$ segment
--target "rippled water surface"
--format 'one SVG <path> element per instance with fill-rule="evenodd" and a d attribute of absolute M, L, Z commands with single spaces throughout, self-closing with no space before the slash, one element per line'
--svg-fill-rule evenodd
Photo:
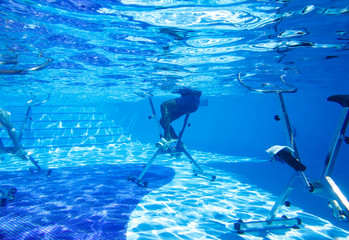
<path fill-rule="evenodd" d="M 254 1 L 232 0 L 220 1 L 92 1 L 88 0 L 76 1 L 8 1 L 1 1 L 0 10 L 1 71 L 29 69 L 41 65 L 48 57 L 54 61 L 44 69 L 11 75 L 1 75 L 1 89 L 3 94 L 27 94 L 45 91 L 57 96 L 64 94 L 74 94 L 91 98 L 97 97 L 114 98 L 130 102 L 137 99 L 132 93 L 141 90 L 151 91 L 155 95 L 162 95 L 174 88 L 185 86 L 192 86 L 205 90 L 205 94 L 215 96 L 236 94 L 242 91 L 236 80 L 237 75 L 240 71 L 244 78 L 257 86 L 262 82 L 279 82 L 280 75 L 287 75 L 286 79 L 298 87 L 315 90 L 333 88 L 339 84 L 347 86 L 348 76 L 345 72 L 348 59 L 348 6 L 346 1 Z"/>

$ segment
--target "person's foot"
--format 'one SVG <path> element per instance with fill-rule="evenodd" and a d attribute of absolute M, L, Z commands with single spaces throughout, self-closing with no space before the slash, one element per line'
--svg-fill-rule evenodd
<path fill-rule="evenodd" d="M 169 139 L 161 138 L 161 140 L 157 143 L 156 144 L 157 147 L 169 148 L 167 147 L 173 142 L 177 140 L 173 139 Z"/>
<path fill-rule="evenodd" d="M 161 138 L 159 142 L 156 143 L 156 147 L 165 147 L 163 146 L 167 145 L 167 140 L 165 138 Z"/>

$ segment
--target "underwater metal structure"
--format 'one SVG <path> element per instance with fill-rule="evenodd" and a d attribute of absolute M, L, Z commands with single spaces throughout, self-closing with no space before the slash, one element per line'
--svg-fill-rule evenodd
<path fill-rule="evenodd" d="M 345 136 L 346 130 L 349 120 L 349 95 L 338 95 L 330 96 L 327 100 L 340 104 L 343 108 L 341 116 L 339 120 L 327 154 L 320 178 L 309 182 L 304 173 L 306 167 L 301 163 L 292 128 L 288 115 L 283 97 L 283 93 L 293 93 L 297 92 L 297 88 L 285 82 L 281 75 L 281 81 L 285 87 L 281 87 L 268 83 L 261 84 L 265 89 L 256 89 L 246 85 L 242 80 L 239 72 L 238 79 L 240 84 L 251 91 L 263 93 L 276 93 L 279 99 L 286 130 L 286 138 L 289 146 L 273 146 L 266 151 L 271 155 L 272 159 L 286 163 L 296 171 L 291 178 L 284 192 L 275 203 L 266 220 L 259 221 L 245 222 L 241 219 L 234 223 L 234 229 L 239 233 L 243 233 L 247 231 L 257 231 L 266 229 L 289 228 L 297 228 L 301 223 L 301 218 L 294 218 L 290 219 L 284 216 L 278 219 L 276 217 L 279 210 L 284 204 L 288 205 L 290 203 L 286 200 L 294 187 L 294 183 L 297 178 L 301 178 L 308 192 L 327 199 L 333 212 L 334 217 L 344 220 L 349 220 L 349 203 L 347 199 L 336 184 L 331 177 L 332 172 L 340 148 L 343 141 L 349 144 L 349 137 Z"/>
<path fill-rule="evenodd" d="M 41 51 L 38 55 L 39 58 L 44 58 L 45 62 L 42 63 L 28 68 L 18 68 L 19 62 L 18 57 L 18 53 L 14 50 L 9 47 L 7 47 L 15 56 L 15 57 L 1 61 L 0 60 L 0 65 L 10 65 L 12 66 L 8 69 L 0 69 L 0 75 L 12 75 L 25 74 L 32 71 L 37 71 L 42 69 L 45 68 L 50 65 L 53 60 L 52 58 L 46 57 L 45 57 Z"/>
<path fill-rule="evenodd" d="M 185 146 L 182 141 L 181 142 L 186 127 L 188 123 L 188 119 L 190 115 L 188 112 L 185 116 L 183 125 L 181 130 L 178 136 L 178 139 L 167 144 L 161 145 L 163 144 L 157 144 L 157 149 L 147 164 L 144 166 L 142 171 L 138 177 L 133 175 L 129 176 L 128 179 L 133 182 L 142 187 L 147 187 L 149 182 L 142 180 L 145 174 L 156 159 L 158 155 L 163 154 L 169 154 L 177 158 L 179 158 L 182 153 L 188 158 L 190 163 L 194 165 L 195 168 L 192 173 L 196 176 L 201 176 L 207 178 L 211 181 L 215 181 L 217 177 L 205 173 L 202 169 L 193 158 L 187 151 Z M 155 119 L 160 138 L 162 138 L 162 135 L 160 126 L 152 100 L 152 95 L 148 93 L 140 94 L 143 98 L 144 96 L 148 97 L 149 101 L 152 111 L 152 116 L 149 116 L 149 119 Z"/>
<path fill-rule="evenodd" d="M 22 146 L 20 142 L 22 138 L 24 130 L 28 120 L 31 120 L 31 110 L 33 106 L 37 106 L 47 102 L 50 97 L 49 93 L 46 98 L 43 100 L 38 100 L 36 96 L 31 100 L 27 102 L 27 109 L 26 114 L 19 133 L 18 138 L 15 134 L 15 140 L 16 138 L 17 145 Z M 9 202 L 13 201 L 15 199 L 15 195 L 17 191 L 17 190 L 14 186 L 8 185 L 0 185 L 0 207 L 5 205 Z M 24 159 L 31 161 L 31 163 L 36 167 L 34 168 L 29 168 L 30 173 L 43 173 L 47 175 L 48 176 L 52 173 L 52 169 L 50 169 L 43 171 L 43 169 L 39 166 L 38 161 L 35 160 L 32 156 L 25 153 Z M 18 150 L 16 147 L 5 147 L 0 137 L 0 144 L 1 150 L 5 151 L 7 153 L 16 154 Z M 29 124 L 29 128 L 30 130 L 30 126 Z"/>
<path fill-rule="evenodd" d="M 32 107 L 41 105 L 45 103 L 50 99 L 51 95 L 50 94 L 46 94 L 48 95 L 43 99 L 45 100 L 39 99 L 38 100 L 37 96 L 34 96 L 33 99 L 29 100 L 26 104 L 27 104 L 27 108 L 26 112 L 25 117 L 21 126 L 21 128 L 19 134 L 19 140 L 21 140 L 24 132 L 26 130 L 28 134 L 30 136 L 31 126 L 30 122 L 32 121 Z M 26 128 L 28 124 L 28 128 L 26 129 Z M 29 125 L 28 123 L 29 121 Z"/>
<path fill-rule="evenodd" d="M 19 133 L 17 138 L 18 138 L 18 143 L 21 147 L 20 143 L 27 124 L 32 119 L 31 115 L 32 111 L 32 107 L 37 106 L 38 106 L 45 103 L 49 100 L 50 96 L 50 94 L 46 94 L 48 95 L 43 99 L 45 100 L 39 99 L 38 100 L 36 95 L 31 100 L 26 103 L 27 107 L 26 113 Z M 38 161 L 35 160 L 31 155 L 25 154 L 25 159 L 31 161 L 35 168 L 30 168 L 29 171 L 33 173 L 35 172 L 40 173 L 44 172 L 48 176 L 52 173 L 52 169 L 48 169 L 47 171 L 42 171 L 42 168 L 39 166 Z M 5 147 L 0 137 L 0 145 L 2 149 L 6 152 L 14 154 L 19 150 L 15 147 Z M 27 130 L 30 131 L 30 125 L 31 127 L 30 123 Z"/>

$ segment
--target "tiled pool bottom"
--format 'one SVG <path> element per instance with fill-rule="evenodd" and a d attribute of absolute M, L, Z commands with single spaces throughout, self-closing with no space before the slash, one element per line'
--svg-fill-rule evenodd
<path fill-rule="evenodd" d="M 146 163 L 155 151 L 155 147 L 149 144 L 133 143 L 104 149 L 93 148 L 80 148 L 43 153 L 32 153 L 42 166 L 54 168 L 52 176 L 48 179 L 44 176 L 32 176 L 25 171 L 30 165 L 18 159 L 2 155 L 1 168 L 2 176 L 7 176 L 8 182 L 4 182 L 4 178 L 0 179 L 1 184 L 13 183 L 20 178 L 20 185 L 15 185 L 18 189 L 17 199 L 2 209 L 0 239 L 12 239 L 5 238 L 9 231 L 18 232 L 19 227 L 24 229 L 19 239 L 179 239 L 348 239 L 349 232 L 334 226 L 329 222 L 294 206 L 282 210 L 279 215 L 302 218 L 301 229 L 276 230 L 269 232 L 260 232 L 237 235 L 232 228 L 232 224 L 241 218 L 247 221 L 264 219 L 268 214 L 277 197 L 226 171 L 208 167 L 211 162 L 234 162 L 238 163 L 259 160 L 238 157 L 234 157 L 188 150 L 206 172 L 217 175 L 217 181 L 211 182 L 204 179 L 192 176 L 190 163 L 183 157 L 178 159 L 163 155 L 158 158 L 151 170 L 145 177 L 149 182 L 149 189 L 138 188 L 134 183 L 124 180 L 128 173 L 138 174 L 141 170 L 141 166 Z M 120 229 L 119 221 L 125 221 L 125 229 Z M 28 202 L 33 196 L 37 197 L 35 204 Z M 5 209 L 11 209 L 10 213 L 4 215 Z M 20 194 L 23 190 L 27 195 Z"/>

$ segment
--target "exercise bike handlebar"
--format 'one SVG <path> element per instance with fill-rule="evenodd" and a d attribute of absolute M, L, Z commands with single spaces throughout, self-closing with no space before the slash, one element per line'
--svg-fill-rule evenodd
<path fill-rule="evenodd" d="M 297 92 L 298 89 L 292 85 L 286 82 L 283 78 L 286 75 L 283 75 L 279 78 L 281 78 L 281 82 L 289 88 L 289 89 L 284 88 L 277 86 L 273 84 L 267 83 L 262 83 L 262 86 L 269 86 L 275 89 L 256 89 L 249 86 L 244 83 L 241 78 L 241 73 L 238 73 L 238 74 L 237 78 L 240 84 L 249 90 L 252 91 L 263 93 L 276 93 L 274 92 L 283 93 L 293 93 Z"/>
<path fill-rule="evenodd" d="M 38 97 L 36 96 L 35 96 L 25 104 L 27 104 L 27 109 L 24 120 L 23 121 L 19 134 L 19 140 L 21 141 L 23 134 L 24 129 L 27 123 L 28 119 L 30 119 L 31 111 L 33 110 L 31 110 L 33 106 L 37 106 L 41 105 L 45 103 L 50 99 L 51 95 L 48 93 L 47 92 L 47 96 L 44 100 L 40 99 L 35 99 Z"/>
<path fill-rule="evenodd" d="M 263 93 L 276 93 L 280 102 L 280 106 L 282 111 L 285 127 L 286 139 L 289 147 L 291 147 L 294 151 L 294 155 L 296 159 L 300 159 L 300 157 L 294 136 L 293 128 L 292 128 L 288 115 L 285 103 L 283 97 L 283 93 L 293 93 L 297 92 L 298 89 L 292 85 L 288 83 L 283 79 L 284 75 L 281 76 L 281 81 L 284 85 L 288 87 L 288 89 L 277 86 L 273 84 L 268 83 L 264 83 L 261 85 L 270 87 L 274 89 L 256 89 L 249 86 L 244 83 L 241 79 L 241 73 L 239 73 L 237 78 L 241 85 L 248 89 L 252 91 Z M 303 181 L 309 188 L 309 183 L 303 172 L 301 173 Z"/>
<path fill-rule="evenodd" d="M 48 93 L 47 92 L 47 97 L 43 100 L 39 99 L 35 99 L 38 97 L 36 96 L 34 96 L 34 98 L 28 101 L 27 104 L 29 106 L 37 106 L 41 105 L 45 103 L 50 99 L 51 95 Z"/>
<path fill-rule="evenodd" d="M 37 71 L 42 69 L 50 65 L 53 60 L 52 58 L 46 57 L 41 53 L 38 55 L 41 59 L 42 58 L 46 59 L 44 63 L 38 65 L 30 68 L 22 69 L 12 69 L 14 68 L 8 69 L 0 69 L 0 74 L 5 75 L 9 75 L 22 74 L 26 73 L 30 71 Z M 11 60 L 13 61 L 1 62 L 0 63 L 1 64 L 11 64 L 15 65 L 13 67 L 19 66 L 18 65 L 18 61 L 16 60 L 17 61 Z M 17 55 L 17 53 L 15 53 L 16 55 L 16 59 L 18 58 Z"/>

